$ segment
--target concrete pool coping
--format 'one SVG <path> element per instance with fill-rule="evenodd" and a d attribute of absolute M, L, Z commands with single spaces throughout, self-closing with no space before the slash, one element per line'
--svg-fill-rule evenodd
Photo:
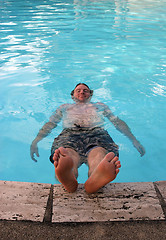
<path fill-rule="evenodd" d="M 74 193 L 68 193 L 63 189 L 62 185 L 56 184 L 56 185 L 36 183 L 3 181 L 0 181 L 0 235 L 1 239 L 10 239 L 10 233 L 14 240 L 24 235 L 24 239 L 63 239 L 67 238 L 78 239 L 132 239 L 145 239 L 149 237 L 152 239 L 166 239 L 166 181 L 134 183 L 112 183 L 108 184 L 103 188 L 94 194 L 87 194 L 84 189 L 83 184 L 79 184 L 78 190 Z"/>

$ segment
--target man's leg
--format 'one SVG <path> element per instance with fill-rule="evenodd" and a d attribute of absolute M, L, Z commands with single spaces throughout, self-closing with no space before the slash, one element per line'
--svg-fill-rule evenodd
<path fill-rule="evenodd" d="M 108 153 L 107 152 L 104 148 L 100 147 L 98 147 L 91 150 L 88 156 L 89 173 L 89 177 L 85 184 L 85 190 L 89 193 L 93 193 L 99 190 L 99 189 L 115 179 L 119 171 L 120 166 L 121 168 L 120 161 L 118 161 L 118 157 L 112 152 Z"/>
<path fill-rule="evenodd" d="M 79 162 L 80 158 L 77 152 L 73 150 L 74 149 L 60 147 L 59 149 L 55 150 L 53 157 L 55 169 L 55 173 L 57 178 L 62 184 L 68 192 L 75 192 L 77 188 L 78 184 L 77 180 L 78 174 L 78 170 Z"/>

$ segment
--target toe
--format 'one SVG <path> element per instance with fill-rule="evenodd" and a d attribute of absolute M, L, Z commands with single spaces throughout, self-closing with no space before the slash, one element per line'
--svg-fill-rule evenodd
<path fill-rule="evenodd" d="M 118 159 L 118 157 L 116 155 L 111 161 L 111 163 L 115 164 L 116 165 L 117 165 Z"/>
<path fill-rule="evenodd" d="M 120 168 L 121 166 L 121 165 L 120 161 L 116 161 L 115 164 L 116 168 Z"/>
<path fill-rule="evenodd" d="M 54 161 L 54 163 L 55 169 L 58 165 L 58 162 L 56 161 Z"/>
<path fill-rule="evenodd" d="M 59 154 L 58 154 L 55 152 L 53 156 L 53 160 L 55 161 L 59 158 Z"/>
<path fill-rule="evenodd" d="M 117 167 L 117 165 L 122 165 L 119 163 L 121 162 L 117 160 L 115 163 Z"/>
<path fill-rule="evenodd" d="M 59 149 L 60 153 L 62 156 L 66 156 L 67 154 L 67 150 L 65 148 L 61 147 Z"/>
<path fill-rule="evenodd" d="M 119 169 L 117 169 L 115 171 L 117 176 L 118 172 L 119 174 Z"/>
<path fill-rule="evenodd" d="M 55 154 L 59 155 L 60 151 L 59 149 L 56 149 L 54 153 Z"/>
<path fill-rule="evenodd" d="M 104 159 L 107 161 L 111 161 L 114 157 L 116 155 L 112 152 L 111 152 L 107 154 Z"/>

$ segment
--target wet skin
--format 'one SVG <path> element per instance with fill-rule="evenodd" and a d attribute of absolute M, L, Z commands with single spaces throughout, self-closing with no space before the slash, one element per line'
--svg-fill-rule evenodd
<path fill-rule="evenodd" d="M 145 149 L 139 142 L 132 133 L 126 123 L 114 115 L 111 111 L 108 106 L 102 103 L 94 103 L 90 102 L 92 95 L 89 88 L 83 84 L 76 86 L 72 99 L 76 102 L 73 104 L 64 104 L 59 107 L 55 113 L 51 116 L 50 121 L 45 124 L 39 132 L 37 136 L 33 141 L 31 145 L 31 158 L 35 161 L 37 161 L 34 156 L 35 153 L 38 157 L 39 156 L 37 144 L 40 141 L 50 133 L 52 129 L 56 127 L 59 122 L 63 119 L 63 128 L 70 128 L 74 127 L 78 125 L 83 128 L 85 127 L 90 129 L 95 127 L 99 127 L 104 128 L 104 118 L 107 117 L 111 121 L 118 131 L 122 132 L 125 135 L 132 141 L 133 145 L 138 151 L 142 157 L 145 153 Z M 114 156 L 113 152 L 108 153 L 103 147 L 98 147 L 90 151 L 87 158 L 87 162 L 89 169 L 89 177 L 84 186 L 87 193 L 93 193 L 97 191 L 108 183 L 114 180 L 119 172 L 121 165 L 118 157 Z M 79 154 L 72 149 L 60 147 L 59 149 L 55 150 L 53 158 L 54 162 L 55 169 L 55 173 L 57 178 L 62 184 L 68 192 L 72 192 L 76 191 L 78 184 L 77 180 L 78 174 L 78 169 L 80 158 Z"/>
<path fill-rule="evenodd" d="M 118 157 L 114 157 L 114 153 L 111 152 L 106 155 L 96 167 L 92 172 L 88 179 L 85 183 L 85 189 L 87 193 L 94 193 L 104 186 L 108 183 L 114 180 L 119 172 L 119 168 L 121 167 L 120 161 L 118 161 Z M 73 169 L 74 163 L 73 159 L 69 156 L 68 152 L 65 148 L 61 147 L 59 149 L 55 150 L 54 156 L 53 157 L 55 169 L 55 173 L 58 179 L 63 185 L 65 189 L 69 192 L 75 192 L 77 188 L 78 184 L 78 183 L 74 174 Z"/>

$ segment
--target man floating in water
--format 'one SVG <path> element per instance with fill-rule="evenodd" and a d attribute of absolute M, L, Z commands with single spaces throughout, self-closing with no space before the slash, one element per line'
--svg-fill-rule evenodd
<path fill-rule="evenodd" d="M 119 156 L 118 147 L 104 128 L 104 117 L 108 118 L 118 130 L 128 137 L 139 152 L 142 157 L 145 153 L 144 147 L 139 142 L 132 133 L 126 123 L 113 114 L 107 105 L 100 102 L 94 103 L 90 102 L 93 92 L 85 83 L 79 83 L 71 93 L 72 99 L 76 102 L 73 104 L 64 104 L 60 106 L 50 118 L 48 122 L 42 127 L 37 136 L 33 141 L 31 145 L 31 158 L 36 161 L 34 154 L 39 157 L 37 143 L 49 134 L 53 128 L 55 128 L 60 121 L 63 120 L 63 130 L 59 136 L 55 138 L 52 146 L 50 160 L 55 165 L 55 173 L 57 178 L 68 192 L 75 192 L 78 185 L 77 179 L 78 175 L 78 169 L 81 164 L 84 163 L 88 164 L 89 170 L 88 175 L 89 177 L 84 186 L 87 193 L 94 193 L 107 184 L 115 179 L 121 166 L 118 156 Z"/>

